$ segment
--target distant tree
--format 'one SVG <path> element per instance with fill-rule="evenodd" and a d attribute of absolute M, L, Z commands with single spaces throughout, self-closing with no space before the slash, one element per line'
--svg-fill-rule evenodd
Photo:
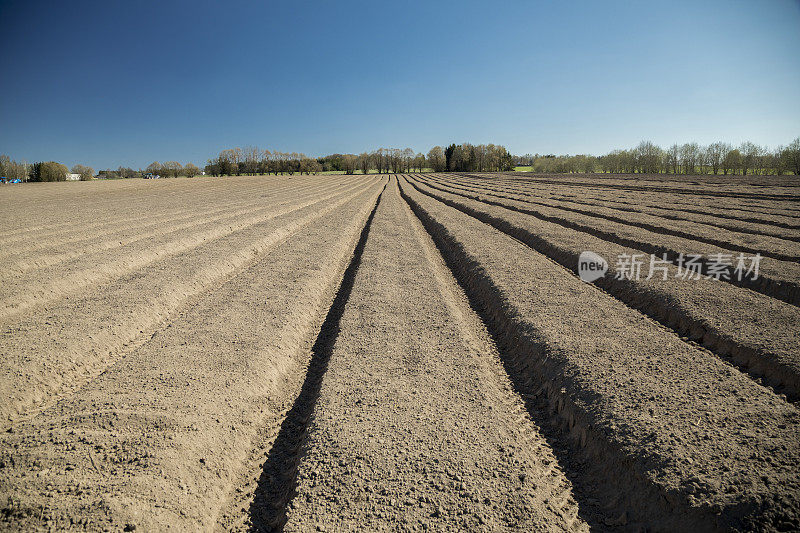
<path fill-rule="evenodd" d="M 147 166 L 146 171 L 147 173 L 155 175 L 161 175 L 163 171 L 162 166 L 159 162 L 156 161 Z"/>
<path fill-rule="evenodd" d="M 272 152 L 269 150 L 265 150 L 260 153 L 258 168 L 258 173 L 264 175 L 269 174 L 272 157 Z"/>
<path fill-rule="evenodd" d="M 196 176 L 200 171 L 198 167 L 192 163 L 187 163 L 183 168 L 185 174 L 188 178 L 192 178 Z"/>
<path fill-rule="evenodd" d="M 703 174 L 707 173 L 708 160 L 707 155 L 707 147 L 702 146 L 698 145 L 696 156 L 696 163 L 697 167 L 695 172 L 699 174 Z"/>
<path fill-rule="evenodd" d="M 219 175 L 219 171 L 216 159 L 208 159 L 206 164 L 204 168 L 205 173 L 210 176 L 215 176 Z"/>
<path fill-rule="evenodd" d="M 400 159 L 400 172 L 410 172 L 411 166 L 412 166 L 415 155 L 414 151 L 410 148 L 406 148 L 399 153 Z"/>
<path fill-rule="evenodd" d="M 508 171 L 512 171 L 514 167 L 513 157 L 504 146 L 497 147 L 498 152 L 498 156 L 499 166 L 498 170 L 506 172 Z"/>
<path fill-rule="evenodd" d="M 740 162 L 740 167 L 742 171 L 742 175 L 747 175 L 748 171 L 754 168 L 759 151 L 759 147 L 751 142 L 748 141 L 741 144 L 739 148 L 739 151 L 741 155 Z"/>
<path fill-rule="evenodd" d="M 299 161 L 299 170 L 301 173 L 312 174 L 316 174 L 323 171 L 322 165 L 315 159 L 309 158 L 302 154 L 300 154 L 301 157 Z M 354 158 L 356 156 L 351 156 Z"/>
<path fill-rule="evenodd" d="M 667 156 L 666 160 L 672 174 L 678 174 L 679 170 L 681 151 L 680 146 L 676 143 L 671 146 L 667 151 Z"/>
<path fill-rule="evenodd" d="M 80 175 L 80 181 L 88 181 L 94 178 L 94 169 L 90 167 L 78 164 L 75 164 L 72 169 L 72 173 Z"/>
<path fill-rule="evenodd" d="M 767 175 L 773 173 L 776 167 L 776 166 L 771 153 L 766 146 L 762 146 L 756 145 L 757 148 L 754 160 L 754 174 L 759 173 L 762 175 Z"/>
<path fill-rule="evenodd" d="M 141 177 L 142 173 L 141 171 L 137 171 L 127 167 L 120 166 L 117 170 L 117 174 L 122 178 L 126 178 L 128 179 L 132 178 Z"/>
<path fill-rule="evenodd" d="M 683 174 L 695 174 L 700 150 L 698 143 L 686 143 L 680 146 L 680 161 L 683 172 Z"/>
<path fill-rule="evenodd" d="M 363 174 L 368 174 L 371 168 L 372 156 L 366 152 L 362 152 L 358 157 L 358 166 L 361 170 Z"/>
<path fill-rule="evenodd" d="M 436 172 L 442 172 L 446 170 L 447 166 L 446 159 L 444 151 L 441 146 L 434 146 L 428 153 L 427 157 L 428 163 L 432 169 Z"/>
<path fill-rule="evenodd" d="M 589 155 L 580 156 L 583 158 L 581 167 L 584 173 L 591 173 L 595 172 L 597 163 L 597 158 L 593 156 Z"/>
<path fill-rule="evenodd" d="M 372 160 L 379 174 L 388 171 L 387 156 L 388 156 L 387 152 L 385 148 L 380 148 L 372 153 Z"/>
<path fill-rule="evenodd" d="M 444 150 L 445 164 L 445 168 L 448 172 L 452 170 L 457 166 L 455 159 L 457 148 L 456 144 L 451 144 Z"/>
<path fill-rule="evenodd" d="M 653 174 L 658 172 L 660 166 L 661 156 L 661 149 L 650 141 L 646 141 L 642 140 L 636 149 L 636 155 L 639 169 L 643 173 Z"/>
<path fill-rule="evenodd" d="M 341 161 L 341 168 L 346 174 L 350 175 L 354 174 L 358 166 L 358 159 L 356 155 L 350 154 L 343 154 Z"/>
<path fill-rule="evenodd" d="M 344 160 L 345 155 L 337 153 L 326 156 L 317 158 L 317 162 L 321 164 L 322 171 L 345 171 L 343 159 Z"/>
<path fill-rule="evenodd" d="M 787 173 L 788 167 L 785 160 L 781 156 L 786 147 L 779 146 L 767 155 L 768 161 L 768 168 L 774 170 L 775 174 L 780 176 Z"/>
<path fill-rule="evenodd" d="M 107 170 L 101 170 L 97 172 L 99 176 L 104 179 L 119 179 L 124 177 L 118 171 L 114 171 L 106 169 Z"/>
<path fill-rule="evenodd" d="M 720 169 L 723 160 L 725 156 L 730 150 L 730 146 L 723 142 L 716 142 L 709 145 L 706 149 L 706 158 L 707 162 L 711 168 L 712 172 L 716 175 Z"/>
<path fill-rule="evenodd" d="M 178 177 L 183 171 L 183 167 L 179 162 L 175 161 L 169 161 L 164 163 L 162 167 L 163 171 L 167 177 Z"/>
<path fill-rule="evenodd" d="M 246 165 L 240 165 L 243 161 L 243 154 L 242 149 L 237 147 L 237 148 L 223 150 L 218 156 L 217 163 L 220 175 L 229 175 L 240 174 L 244 172 Z"/>
<path fill-rule="evenodd" d="M 39 162 L 32 165 L 30 175 L 31 181 L 49 182 L 58 181 L 65 181 L 68 170 L 65 165 L 50 161 L 52 162 Z"/>
<path fill-rule="evenodd" d="M 414 162 L 413 164 L 415 168 L 416 168 L 418 172 L 423 172 L 425 167 L 426 160 L 425 159 L 425 155 L 422 153 L 417 153 L 414 158 Z"/>
<path fill-rule="evenodd" d="M 780 153 L 780 159 L 787 169 L 796 175 L 800 175 L 800 136 L 794 140 L 785 148 Z"/>
<path fill-rule="evenodd" d="M 735 174 L 736 169 L 740 168 L 742 163 L 741 162 L 742 159 L 740 151 L 737 149 L 732 149 L 727 152 L 722 160 L 721 167 L 723 171 L 723 175 L 727 175 L 730 171 L 733 174 Z"/>
<path fill-rule="evenodd" d="M 224 176 L 231 175 L 235 173 L 236 169 L 232 160 L 232 155 L 230 150 L 223 150 L 219 155 L 215 161 L 218 175 Z"/>
<path fill-rule="evenodd" d="M 29 179 L 29 174 L 33 172 L 31 166 L 24 162 L 19 162 L 10 159 L 9 155 L 0 155 L 0 177 L 15 179 L 25 180 Z"/>
<path fill-rule="evenodd" d="M 246 146 L 242 152 L 243 173 L 254 175 L 258 174 L 258 168 L 261 157 L 261 152 L 257 146 Z"/>

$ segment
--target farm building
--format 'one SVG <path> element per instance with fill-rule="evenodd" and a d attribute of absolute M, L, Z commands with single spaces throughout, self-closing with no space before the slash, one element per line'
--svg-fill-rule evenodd
<path fill-rule="evenodd" d="M 80 179 L 80 174 L 72 173 L 67 173 L 66 176 L 66 181 L 79 181 Z"/>

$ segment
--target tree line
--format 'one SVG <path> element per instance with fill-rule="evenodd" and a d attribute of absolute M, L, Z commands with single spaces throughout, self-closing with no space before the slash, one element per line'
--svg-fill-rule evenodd
<path fill-rule="evenodd" d="M 800 136 L 787 145 L 771 149 L 747 141 L 737 146 L 720 141 L 703 146 L 695 142 L 672 145 L 665 149 L 649 141 L 642 141 L 632 149 L 618 149 L 601 156 L 583 155 L 527 155 L 515 158 L 517 166 L 530 166 L 532 171 L 543 173 L 587 173 L 596 172 L 613 173 L 674 174 L 769 175 L 800 174 Z"/>
<path fill-rule="evenodd" d="M 238 147 L 221 151 L 217 157 L 208 160 L 204 170 L 207 174 L 215 176 L 230 175 L 305 174 L 316 174 L 322 172 L 341 172 L 347 174 L 378 172 L 383 173 L 392 172 L 396 173 L 409 172 L 413 169 L 421 172 L 425 167 L 426 160 L 423 154 L 417 154 L 411 149 L 381 148 L 372 152 L 364 152 L 360 154 L 334 154 L 317 158 L 311 158 L 302 153 L 261 150 L 253 145 L 243 149 Z"/>
<path fill-rule="evenodd" d="M 68 174 L 77 174 L 82 182 L 96 178 L 107 179 L 140 178 L 153 176 L 166 177 L 176 177 L 180 176 L 193 177 L 200 173 L 200 169 L 192 163 L 183 165 L 175 161 L 169 161 L 162 164 L 158 162 L 152 162 L 145 170 L 119 166 L 116 170 L 100 170 L 96 175 L 92 167 L 79 164 L 74 165 L 70 171 L 67 166 L 57 162 L 38 162 L 31 164 L 11 160 L 8 155 L 0 155 L 0 177 L 36 182 L 66 181 Z"/>
<path fill-rule="evenodd" d="M 665 149 L 649 141 L 642 141 L 635 148 L 614 150 L 604 155 L 536 155 L 513 156 L 502 145 L 464 143 L 432 147 L 427 154 L 417 153 L 413 149 L 383 148 L 358 154 L 335 154 L 313 158 L 302 153 L 261 150 L 255 146 L 222 150 L 215 158 L 209 159 L 202 170 L 192 163 L 182 164 L 176 161 L 153 162 L 143 171 L 120 166 L 115 170 L 101 170 L 96 177 L 111 179 L 145 177 L 193 177 L 201 173 L 214 176 L 284 174 L 316 174 L 321 172 L 364 173 L 452 172 L 478 172 L 511 171 L 516 166 L 526 166 L 536 173 L 607 173 L 678 174 L 767 175 L 800 174 L 800 136 L 787 145 L 771 149 L 747 141 L 737 146 L 722 142 L 701 145 L 695 142 L 672 145 Z M 79 174 L 81 181 L 95 178 L 94 169 L 84 165 L 76 165 L 69 171 L 65 165 L 52 161 L 29 164 L 12 160 L 6 155 L 0 155 L 0 177 L 32 181 L 64 181 L 68 173 Z"/>
<path fill-rule="evenodd" d="M 47 162 L 37 162 L 30 164 L 13 160 L 7 155 L 0 155 L 0 177 L 26 181 L 43 182 L 66 181 L 68 174 L 77 174 L 80 180 L 85 181 L 91 180 L 94 176 L 94 170 L 90 167 L 83 165 L 77 164 L 72 167 L 71 171 L 63 164 L 51 161 Z"/>
<path fill-rule="evenodd" d="M 321 172 L 339 172 L 350 174 L 423 172 L 430 169 L 436 172 L 449 171 L 492 171 L 513 169 L 513 157 L 502 145 L 474 145 L 465 143 L 460 145 L 452 144 L 446 147 L 435 146 L 427 154 L 417 153 L 412 149 L 384 148 L 358 154 L 332 154 L 324 157 L 312 158 L 302 153 L 261 150 L 255 146 L 222 150 L 217 157 L 208 160 L 204 170 L 207 174 L 215 176 L 230 175 L 300 174 L 315 174 Z"/>

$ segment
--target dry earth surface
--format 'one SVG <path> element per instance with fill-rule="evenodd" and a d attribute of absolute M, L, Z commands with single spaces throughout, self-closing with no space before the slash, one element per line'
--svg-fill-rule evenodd
<path fill-rule="evenodd" d="M 798 531 L 800 525 L 800 182 L 795 177 L 498 174 L 240 177 L 35 184 L 0 188 L 0 530 L 202 531 Z M 712 254 L 762 255 L 758 279 L 709 279 Z M 621 254 L 658 254 L 665 276 L 625 277 L 614 259 Z M 578 256 L 590 250 L 609 260 L 608 273 L 589 284 L 578 278 Z M 680 278 L 681 254 L 703 254 L 699 279 Z"/>

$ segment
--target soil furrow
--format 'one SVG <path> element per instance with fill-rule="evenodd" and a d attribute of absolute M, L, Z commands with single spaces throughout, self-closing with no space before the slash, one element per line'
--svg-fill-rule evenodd
<path fill-rule="evenodd" d="M 205 197 L 192 195 L 191 203 L 195 205 L 181 208 L 174 204 L 170 210 L 156 213 L 141 213 L 146 200 L 153 200 L 149 195 L 123 196 L 120 190 L 120 199 L 112 203 L 104 204 L 98 209 L 88 212 L 85 206 L 78 202 L 72 207 L 65 199 L 61 199 L 66 209 L 74 208 L 71 224 L 58 223 L 63 221 L 49 219 L 50 223 L 37 226 L 29 226 L 18 231 L 5 233 L 0 239 L 2 246 L 19 245 L 36 246 L 41 238 L 62 238 L 70 234 L 75 234 L 79 237 L 85 237 L 80 230 L 85 229 L 93 233 L 151 224 L 155 222 L 172 220 L 177 215 L 181 215 L 185 213 L 202 215 L 206 212 L 214 212 L 238 202 L 230 200 L 224 204 L 214 203 L 212 209 L 202 208 Z M 30 210 L 36 212 L 42 206 L 29 206 Z M 252 187 L 253 194 L 260 188 Z M 117 217 L 110 217 L 116 213 Z"/>
<path fill-rule="evenodd" d="M 711 214 L 715 216 L 736 215 L 743 216 L 745 221 L 754 215 L 777 217 L 793 226 L 797 225 L 798 218 L 797 210 L 792 208 L 791 204 L 778 208 L 770 201 L 754 203 L 750 201 L 744 203 L 729 199 L 710 198 L 699 195 L 690 196 L 651 192 L 623 192 L 587 186 L 579 188 L 547 184 L 538 185 L 534 183 L 496 177 L 477 176 L 471 175 L 477 184 L 494 184 L 518 192 L 558 194 L 567 199 L 588 197 L 605 202 L 638 206 L 662 207 L 666 205 L 673 206 L 677 209 L 702 214 Z M 752 221 L 769 224 L 773 221 L 757 217 Z M 704 210 L 697 211 L 700 207 Z"/>
<path fill-rule="evenodd" d="M 388 188 L 376 214 L 353 285 L 352 293 L 343 310 L 315 407 L 310 412 L 306 441 L 301 447 L 297 476 L 297 495 L 290 501 L 286 531 L 307 531 L 315 528 L 385 530 L 395 527 L 443 530 L 461 529 L 522 530 L 585 530 L 569 485 L 547 446 L 527 417 L 512 408 L 508 388 L 502 389 L 490 367 L 495 362 L 490 351 L 472 344 L 475 338 L 453 312 L 465 312 L 465 306 L 448 297 L 410 220 L 394 182 Z"/>
<path fill-rule="evenodd" d="M 673 265 L 665 265 L 663 279 L 660 273 L 651 279 L 631 279 L 621 276 L 611 261 L 608 273 L 593 283 L 626 304 L 644 313 L 683 338 L 701 343 L 716 355 L 731 363 L 760 383 L 764 383 L 795 402 L 800 396 L 800 340 L 797 333 L 800 329 L 800 308 L 708 279 L 683 280 Z M 594 237 L 576 234 L 571 230 L 518 212 L 483 208 L 474 202 L 448 204 L 519 240 L 577 275 L 581 252 L 589 250 L 609 258 L 638 252 Z"/>
<path fill-rule="evenodd" d="M 521 394 L 536 402 L 546 402 L 560 418 L 566 438 L 571 438 L 573 455 L 584 459 L 576 463 L 596 485 L 592 495 L 612 518 L 605 525 L 677 530 L 768 529 L 800 526 L 800 503 L 794 466 L 800 458 L 800 419 L 796 410 L 715 358 L 698 351 L 596 289 L 575 279 L 519 242 L 453 208 L 404 186 L 404 195 L 437 244 L 454 273 L 492 333 L 502 353 L 508 357 L 509 374 Z M 768 457 L 751 452 L 755 448 L 768 451 Z"/>
<path fill-rule="evenodd" d="M 178 218 L 162 221 L 150 228 L 144 226 L 120 230 L 110 235 L 100 235 L 92 237 L 89 243 L 86 238 L 80 243 L 68 241 L 49 245 L 49 250 L 43 246 L 30 252 L 10 255 L 3 259 L 9 267 L 0 274 L 0 279 L 13 277 L 28 271 L 53 266 L 77 258 L 90 259 L 92 255 L 123 248 L 142 242 L 177 234 L 186 230 L 198 231 L 205 227 L 211 227 L 223 224 L 237 223 L 238 219 L 245 219 L 261 214 L 266 214 L 280 208 L 305 199 L 318 197 L 322 194 L 335 191 L 343 187 L 308 188 L 301 192 L 294 192 L 291 199 L 280 201 L 271 200 L 267 206 L 263 201 L 255 203 L 251 200 L 244 206 L 223 209 L 216 213 L 211 212 L 183 217 L 183 221 Z"/>
<path fill-rule="evenodd" d="M 43 202 L 31 197 L 30 193 L 16 201 L 15 210 L 24 210 L 28 215 L 25 227 L 16 230 L 8 229 L 21 222 L 13 217 L 7 220 L 0 238 L 0 245 L 37 240 L 41 237 L 55 236 L 73 233 L 82 229 L 93 231 L 104 227 L 157 219 L 180 207 L 199 214 L 210 207 L 277 193 L 281 194 L 319 184 L 321 180 L 308 176 L 301 180 L 279 179 L 262 177 L 212 178 L 195 179 L 191 183 L 191 194 L 187 195 L 184 189 L 187 185 L 180 180 L 171 186 L 176 190 L 170 193 L 160 189 L 163 184 L 145 180 L 133 180 L 129 183 L 93 183 L 67 184 L 68 189 L 57 195 L 59 210 L 54 213 L 51 207 L 53 198 Z M 99 186 L 108 188 L 104 194 L 96 190 L 88 195 L 77 194 L 82 186 L 94 187 Z M 154 185 L 157 190 L 149 191 Z"/>
<path fill-rule="evenodd" d="M 100 183 L 66 184 L 68 188 L 45 198 L 35 197 L 35 188 L 19 198 L 14 198 L 19 208 L 23 209 L 30 214 L 30 220 L 22 228 L 15 228 L 21 221 L 9 217 L 0 236 L 0 243 L 28 238 L 33 234 L 55 234 L 73 229 L 73 223 L 84 225 L 105 224 L 101 221 L 118 213 L 134 213 L 137 218 L 147 218 L 148 214 L 142 213 L 152 207 L 166 207 L 184 203 L 186 197 L 160 190 L 148 190 L 148 186 L 154 186 L 153 182 L 137 179 L 127 183 Z M 191 198 L 199 205 L 212 200 L 225 188 L 218 180 L 197 182 L 197 190 L 193 191 Z M 55 199 L 64 210 L 54 213 L 49 207 Z M 80 190 L 84 187 L 95 187 L 93 194 L 81 194 Z M 96 187 L 109 187 L 105 193 L 98 191 Z M 97 205 L 96 209 L 89 208 L 90 205 Z M 31 187 L 42 187 L 35 184 Z"/>
<path fill-rule="evenodd" d="M 18 257 L 38 250 L 42 253 L 51 252 L 64 248 L 85 247 L 85 243 L 89 243 L 117 235 L 147 235 L 142 231 L 151 228 L 170 228 L 183 221 L 201 220 L 205 218 L 236 212 L 250 207 L 263 206 L 264 186 L 251 188 L 248 195 L 244 190 L 243 198 L 237 201 L 214 202 L 212 208 L 205 207 L 201 199 L 193 197 L 189 200 L 192 204 L 184 207 L 172 206 L 159 213 L 132 217 L 126 216 L 125 211 L 131 211 L 130 207 L 122 211 L 114 212 L 112 220 L 102 222 L 103 213 L 93 213 L 94 223 L 84 223 L 77 221 L 67 227 L 49 226 L 36 231 L 34 239 L 29 235 L 20 236 L 16 241 L 1 243 L 0 257 L 5 261 L 19 261 Z M 302 188 L 298 190 L 288 186 L 279 192 L 271 188 L 269 196 L 271 202 L 280 197 L 288 198 L 294 194 L 304 195 L 331 185 L 327 184 L 322 186 Z"/>
<path fill-rule="evenodd" d="M 308 359 L 308 349 L 381 187 L 376 183 L 364 194 L 358 195 L 315 221 L 181 312 L 165 328 L 81 390 L 0 437 L 0 492 L 3 526 L 14 529 L 75 529 L 212 530 L 246 465 L 261 429 L 279 414 L 294 394 Z"/>
<path fill-rule="evenodd" d="M 637 202 L 636 206 L 615 204 L 607 205 L 605 201 L 595 199 L 591 201 L 556 196 L 551 192 L 521 192 L 483 183 L 479 185 L 463 182 L 463 179 L 450 179 L 425 176 L 437 183 L 472 192 L 529 203 L 546 207 L 557 208 L 625 223 L 642 223 L 651 225 L 659 230 L 667 229 L 663 224 L 677 223 L 684 233 L 708 231 L 708 226 L 724 230 L 730 242 L 737 242 L 741 239 L 735 233 L 743 233 L 788 241 L 800 242 L 800 234 L 796 231 L 785 231 L 753 221 L 739 224 L 718 219 L 705 213 L 700 217 L 681 210 L 646 207 Z M 624 217 L 627 212 L 639 217 L 633 220 Z M 781 247 L 785 247 L 789 244 L 775 241 Z"/>
<path fill-rule="evenodd" d="M 321 386 L 338 332 L 342 313 L 352 291 L 354 281 L 375 214 L 385 191 L 384 187 L 362 230 L 349 263 L 345 270 L 333 301 L 323 321 L 311 350 L 310 360 L 300 392 L 282 422 L 264 463 L 246 518 L 248 527 L 261 531 L 281 530 L 286 522 L 287 503 L 293 496 L 296 489 L 297 464 L 299 451 L 305 440 L 309 420 L 319 396 Z"/>
<path fill-rule="evenodd" d="M 689 190 L 682 188 L 659 186 L 647 186 L 625 185 L 607 183 L 575 181 L 568 182 L 563 180 L 551 179 L 537 177 L 533 178 L 518 177 L 519 180 L 529 180 L 536 183 L 543 183 L 559 185 L 566 185 L 578 187 L 598 187 L 632 191 L 655 192 L 665 192 L 682 195 L 704 195 L 714 197 L 780 201 L 797 201 L 797 196 L 793 194 L 763 194 L 701 189 Z"/>
<path fill-rule="evenodd" d="M 0 348 L 10 355 L 0 365 L 0 390 L 7 399 L 0 407 L 0 419 L 4 425 L 23 416 L 34 414 L 63 396 L 77 390 L 152 335 L 183 302 L 203 292 L 314 221 L 356 197 L 362 196 L 369 187 L 365 187 L 357 192 L 334 198 L 323 208 L 315 204 L 272 219 L 269 224 L 261 224 L 212 242 L 206 243 L 191 254 L 170 256 L 154 264 L 152 272 L 147 274 L 134 273 L 102 289 L 82 297 L 64 301 L 61 305 L 39 315 L 22 317 L 16 322 L 6 322 L 0 340 Z M 40 353 L 49 353 L 47 360 L 41 360 Z"/>
<path fill-rule="evenodd" d="M 280 216 L 312 205 L 319 204 L 339 194 L 343 194 L 361 185 L 351 185 L 341 192 L 311 198 L 274 211 L 224 225 L 208 228 L 202 231 L 192 232 L 178 239 L 171 239 L 166 235 L 162 242 L 158 241 L 142 243 L 143 249 L 130 249 L 121 255 L 109 250 L 107 262 L 98 263 L 96 259 L 89 260 L 87 265 L 79 265 L 73 268 L 65 275 L 60 268 L 49 277 L 54 279 L 46 283 L 41 283 L 41 273 L 32 279 L 28 279 L 23 275 L 5 282 L 0 290 L 0 319 L 7 320 L 13 316 L 28 312 L 34 307 L 43 305 L 118 278 L 130 272 L 141 270 L 158 259 L 187 252 L 209 242 L 246 229 Z"/>
<path fill-rule="evenodd" d="M 606 212 L 600 212 L 596 210 L 584 209 L 538 201 L 517 199 L 510 196 L 464 188 L 456 184 L 436 185 L 428 178 L 421 178 L 425 183 L 432 187 L 486 202 L 521 209 L 530 206 L 543 216 L 554 219 L 568 217 L 563 212 L 579 214 L 580 223 L 587 226 L 600 225 L 595 222 L 600 219 L 638 230 L 644 230 L 660 235 L 673 236 L 734 251 L 760 255 L 782 261 L 793 262 L 800 260 L 796 243 L 778 238 L 756 234 L 759 238 L 756 243 L 749 234 L 740 234 L 698 224 L 672 224 L 668 227 L 652 222 L 656 217 L 645 215 L 637 217 L 626 217 Z M 492 200 L 485 196 L 493 196 L 501 200 Z"/>
<path fill-rule="evenodd" d="M 612 230 L 580 223 L 558 216 L 549 216 L 532 209 L 510 205 L 504 202 L 494 202 L 487 199 L 430 187 L 436 191 L 423 191 L 452 204 L 459 204 L 454 198 L 464 198 L 484 204 L 522 213 L 578 231 L 630 248 L 636 249 L 648 254 L 652 254 L 660 258 L 664 257 L 673 264 L 678 265 L 683 257 L 693 254 L 701 255 L 701 274 L 707 274 L 708 262 L 705 258 L 714 253 L 730 253 L 729 250 L 701 246 L 692 240 L 664 235 L 647 239 L 646 230 L 641 231 L 642 235 L 619 228 Z M 735 277 L 719 280 L 741 287 L 753 290 L 796 306 L 800 306 L 800 270 L 795 262 L 779 262 L 770 258 L 766 258 L 761 261 L 759 276 L 755 281 L 747 276 L 740 280 Z M 452 198 L 443 198 L 447 194 Z"/>

